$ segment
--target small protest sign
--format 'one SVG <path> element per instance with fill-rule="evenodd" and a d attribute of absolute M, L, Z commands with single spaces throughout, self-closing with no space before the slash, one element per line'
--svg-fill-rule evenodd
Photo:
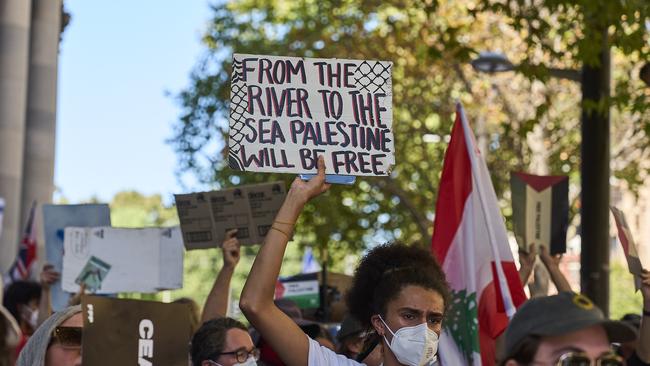
<path fill-rule="evenodd" d="M 631 233 L 631 231 L 623 212 L 615 207 L 610 207 L 616 223 L 619 238 L 625 254 L 628 265 L 629 272 L 635 275 L 634 280 L 636 290 L 640 289 L 641 284 L 641 280 L 640 276 L 643 269 L 650 269 L 650 257 L 647 257 L 646 253 L 640 253 L 643 249 L 636 244 Z"/>
<path fill-rule="evenodd" d="M 183 249 L 180 228 L 154 228 L 134 229 L 105 227 L 89 228 L 67 227 L 65 231 L 62 282 L 63 290 L 77 293 L 80 284 L 85 283 L 88 292 L 102 294 L 122 292 L 156 292 L 163 289 L 174 289 L 182 287 Z"/>
<path fill-rule="evenodd" d="M 85 295 L 82 299 L 82 307 L 84 327 L 82 341 L 83 365 L 101 366 L 124 365 L 188 366 L 188 346 L 191 336 L 189 307 L 184 304 L 118 299 Z"/>
<path fill-rule="evenodd" d="M 70 226 L 81 227 L 111 226 L 110 211 L 108 204 L 55 205 L 49 204 L 45 204 L 42 209 L 43 215 L 46 256 L 46 261 L 53 266 L 57 272 L 62 273 L 63 269 L 64 235 L 65 228 Z M 61 281 L 57 281 L 51 287 L 51 292 L 52 310 L 59 311 L 68 306 L 68 302 L 71 294 L 64 291 L 61 285 Z"/>
<path fill-rule="evenodd" d="M 86 286 L 86 290 L 90 293 L 94 293 L 101 288 L 101 284 L 111 267 L 110 265 L 95 257 L 96 256 L 91 256 L 89 260 L 75 280 L 76 284 L 80 285 L 84 284 Z"/>
<path fill-rule="evenodd" d="M 328 174 L 363 176 L 388 176 L 395 163 L 392 124 L 392 63 L 383 61 L 305 58 L 241 54 L 234 54 L 231 79 L 229 150 L 229 162 L 231 169 L 260 172 L 307 173 L 317 173 L 317 157 L 324 154 Z"/>
<path fill-rule="evenodd" d="M 320 306 L 320 293 L 319 282 L 317 278 L 317 274 L 313 273 L 311 277 L 314 277 L 311 279 L 302 279 L 304 280 L 290 279 L 279 280 L 276 282 L 275 295 L 275 299 L 289 299 L 293 301 L 301 308 L 316 308 Z"/>
<path fill-rule="evenodd" d="M 186 250 L 220 247 L 228 230 L 237 229 L 237 237 L 242 245 L 249 245 L 261 243 L 272 225 L 276 215 L 284 200 L 286 193 L 284 183 L 279 182 L 243 186 L 217 191 L 175 195 L 176 204 Z"/>
<path fill-rule="evenodd" d="M 527 252 L 529 244 L 550 248 L 550 254 L 557 254 L 566 252 L 566 234 L 568 226 L 568 176 L 542 176 L 513 172 L 510 180 L 512 197 L 513 223 L 514 233 L 520 248 Z"/>

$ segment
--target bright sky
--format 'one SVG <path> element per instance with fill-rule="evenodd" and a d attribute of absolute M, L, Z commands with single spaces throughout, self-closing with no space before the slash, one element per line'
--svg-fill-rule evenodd
<path fill-rule="evenodd" d="M 176 94 L 189 83 L 189 74 L 202 52 L 200 38 L 210 17 L 208 0 L 64 0 L 65 6 L 73 18 L 65 31 L 60 49 L 59 68 L 55 183 L 62 195 L 72 202 L 87 200 L 94 195 L 107 202 L 117 191 L 133 189 L 146 194 L 161 193 L 168 203 L 171 199 L 171 194 L 180 192 L 181 188 L 174 174 L 177 160 L 171 146 L 164 141 L 172 135 L 172 123 L 178 119 L 180 108 L 174 99 L 166 95 L 166 91 Z M 191 180 L 183 179 L 191 187 Z"/>

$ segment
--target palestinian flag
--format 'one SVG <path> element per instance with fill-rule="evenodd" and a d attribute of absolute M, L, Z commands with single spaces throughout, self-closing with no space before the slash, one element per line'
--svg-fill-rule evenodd
<path fill-rule="evenodd" d="M 505 226 L 485 162 L 478 149 L 461 105 L 457 104 L 456 118 L 449 145 L 446 152 L 439 190 L 431 249 L 443 267 L 452 291 L 452 299 L 449 315 L 443 324 L 443 331 L 440 341 L 440 357 L 444 365 L 495 365 L 494 341 L 507 327 L 508 319 L 514 315 L 517 306 L 526 300 L 509 245 Z"/>
<path fill-rule="evenodd" d="M 642 263 L 639 255 L 637 246 L 632 237 L 630 229 L 623 212 L 614 207 L 610 207 L 611 210 L 615 219 L 619 238 L 625 254 L 630 273 L 634 274 L 635 288 L 639 290 L 641 286 L 640 274 L 641 274 L 644 267 Z M 650 264 L 646 264 L 646 268 L 650 268 Z"/>
<path fill-rule="evenodd" d="M 566 235 L 568 224 L 569 205 L 568 200 L 568 176 L 540 176 L 517 172 L 513 172 L 510 179 L 511 187 L 513 216 L 512 216 L 514 232 L 519 246 L 526 252 L 530 243 L 549 248 L 552 255 L 566 252 Z"/>

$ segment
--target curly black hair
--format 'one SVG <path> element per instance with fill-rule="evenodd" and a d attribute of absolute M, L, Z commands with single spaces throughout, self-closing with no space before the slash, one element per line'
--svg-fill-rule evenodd
<path fill-rule="evenodd" d="M 210 320 L 202 324 L 201 326 L 192 337 L 190 348 L 190 353 L 193 366 L 200 366 L 203 361 L 211 359 L 214 361 L 224 349 L 226 336 L 227 331 L 231 329 L 240 329 L 247 332 L 248 331 L 245 325 L 237 320 L 227 317 L 223 317 Z"/>
<path fill-rule="evenodd" d="M 446 307 L 449 303 L 449 288 L 443 271 L 431 253 L 427 250 L 415 245 L 406 245 L 402 243 L 390 243 L 375 247 L 364 256 L 355 272 L 351 287 L 348 291 L 346 300 L 350 313 L 359 320 L 364 327 L 371 328 L 371 317 L 376 314 L 385 314 L 388 303 L 396 298 L 405 286 L 413 285 L 436 291 L 442 296 Z"/>

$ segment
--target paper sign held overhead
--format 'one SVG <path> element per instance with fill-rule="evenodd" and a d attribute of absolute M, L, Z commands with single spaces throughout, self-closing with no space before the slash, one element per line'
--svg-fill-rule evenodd
<path fill-rule="evenodd" d="M 512 172 L 510 181 L 511 185 L 513 215 L 512 216 L 514 233 L 520 248 L 527 252 L 530 244 L 549 248 L 551 254 L 557 254 L 566 252 L 566 234 L 568 226 L 568 176 L 540 176 L 516 172 Z"/>
<path fill-rule="evenodd" d="M 254 185 L 250 185 L 217 191 L 175 195 L 176 204 L 186 249 L 202 249 L 220 247 L 224 240 L 226 232 L 232 229 L 237 229 L 237 237 L 242 245 L 260 244 L 263 240 L 274 221 L 275 217 L 283 202 L 286 194 L 284 183 L 279 182 Z"/>
<path fill-rule="evenodd" d="M 83 228 L 67 227 L 65 231 L 62 282 L 63 290 L 71 292 L 77 292 L 81 283 L 85 283 L 88 293 L 106 294 L 122 292 L 155 292 L 165 289 L 174 289 L 182 287 L 183 249 L 180 228 L 154 228 L 134 229 L 105 227 Z"/>
<path fill-rule="evenodd" d="M 384 176 L 389 174 L 395 162 L 392 126 L 392 63 L 384 61 L 304 58 L 239 54 L 234 54 L 231 78 L 230 127 L 229 140 L 229 163 L 232 169 L 247 171 L 285 173 L 317 173 L 317 156 L 324 155 L 328 174 L 363 176 Z"/>

